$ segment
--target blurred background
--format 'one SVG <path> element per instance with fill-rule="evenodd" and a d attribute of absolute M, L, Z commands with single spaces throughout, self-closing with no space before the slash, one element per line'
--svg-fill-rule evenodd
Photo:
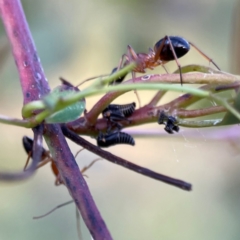
<path fill-rule="evenodd" d="M 136 146 L 118 146 L 110 148 L 108 150 L 135 163 L 166 175 L 193 183 L 193 191 L 187 192 L 145 177 L 103 160 L 98 162 L 87 172 L 88 178 L 86 178 L 97 205 L 114 239 L 144 240 L 149 239 L 180 240 L 192 239 L 196 240 L 227 239 L 240 239 L 239 223 L 240 219 L 240 179 L 239 175 L 240 165 L 239 126 L 209 129 L 190 129 L 182 128 L 179 134 L 169 135 L 163 130 L 163 126 L 153 124 L 139 127 L 138 129 L 149 129 L 158 133 L 158 137 L 144 138 L 136 138 Z M 164 0 L 98 1 L 60 0 L 56 1 L 50 0 L 35 1 L 23 0 L 23 5 L 46 75 L 52 88 L 59 85 L 59 77 L 61 76 L 76 84 L 89 77 L 109 73 L 117 65 L 122 54 L 126 52 L 126 48 L 129 43 L 137 52 L 147 52 L 149 47 L 153 47 L 156 42 L 167 34 L 181 36 L 194 43 L 217 63 L 222 70 L 234 73 L 239 73 L 240 56 L 239 43 L 240 30 L 239 21 L 240 2 L 234 0 L 190 1 Z M 73 204 L 62 208 L 45 218 L 33 221 L 32 216 L 41 215 L 58 205 L 71 199 L 64 186 L 55 187 L 53 173 L 48 165 L 38 170 L 30 180 L 17 183 L 0 183 L 0 239 L 36 240 L 45 239 L 77 239 L 75 208 Z M 17 73 L 11 54 L 5 52 L 0 70 L 1 81 L 0 100 L 0 114 L 21 118 L 22 96 Z M 22 135 L 32 136 L 31 130 L 0 124 L 1 137 L 0 166 L 1 171 L 22 171 L 27 157 L 22 147 Z M 181 64 L 209 64 L 206 60 L 193 49 L 180 60 Z M 81 168 L 97 157 L 85 150 L 76 157 Z M 132 92 L 115 102 L 119 103 L 136 101 L 136 96 Z M 81 220 L 82 235 L 84 240 L 92 239 Z M 147 102 L 153 93 L 139 93 L 143 103 Z M 86 99 L 88 111 L 99 97 Z M 170 72 L 178 66 L 173 62 L 166 65 Z M 1 25 L 2 46 L 6 43 L 4 30 Z M 73 154 L 78 151 L 79 147 L 70 143 Z M 162 68 L 156 68 L 155 73 L 162 72 Z M 163 100 L 168 101 L 171 96 L 167 95 Z M 86 138 L 94 143 L 94 139 Z"/>

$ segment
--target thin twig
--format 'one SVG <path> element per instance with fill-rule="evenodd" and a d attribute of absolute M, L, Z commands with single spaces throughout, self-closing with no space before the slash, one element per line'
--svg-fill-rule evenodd
<path fill-rule="evenodd" d="M 191 184 L 188 183 L 181 180 L 175 179 L 155 172 L 146 168 L 144 168 L 112 154 L 112 153 L 106 151 L 94 145 L 87 141 L 68 129 L 65 125 L 62 125 L 62 130 L 64 135 L 71 140 L 77 144 L 109 161 L 115 164 L 117 164 L 130 170 L 134 171 L 138 173 L 146 176 L 163 182 L 180 188 L 184 190 L 191 190 Z"/>
<path fill-rule="evenodd" d="M 224 112 L 228 111 L 227 110 L 224 106 L 214 106 L 210 107 L 202 109 L 187 110 L 183 109 L 178 109 L 176 112 L 176 116 L 183 118 L 193 118 L 203 116 L 219 113 Z"/>
<path fill-rule="evenodd" d="M 80 212 L 92 236 L 97 240 L 104 239 L 108 240 L 112 239 L 104 221 L 101 216 L 91 195 L 89 189 L 85 180 L 82 175 L 80 170 L 70 150 L 59 126 L 55 124 L 45 125 L 45 132 L 44 136 L 48 146 L 51 153 L 52 158 L 58 169 L 62 180 L 67 188 L 74 201 Z"/>

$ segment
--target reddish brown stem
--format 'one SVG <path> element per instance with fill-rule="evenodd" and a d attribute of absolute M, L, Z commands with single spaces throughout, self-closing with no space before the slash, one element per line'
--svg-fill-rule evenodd
<path fill-rule="evenodd" d="M 12 51 L 18 71 L 21 83 L 22 90 L 24 97 L 24 104 L 25 104 L 34 100 L 38 100 L 43 95 L 49 92 L 49 87 L 42 68 L 40 62 L 32 37 L 30 33 L 29 29 L 22 7 L 20 0 L 14 0 L 10 1 L 6 0 L 0 0 L 0 12 L 5 28 L 6 32 L 11 43 Z"/>
<path fill-rule="evenodd" d="M 108 240 L 112 239 L 112 238 L 97 208 L 91 195 L 86 182 L 82 175 L 73 155 L 70 150 L 62 133 L 61 129 L 59 125 L 52 125 L 48 124 L 50 125 L 46 125 L 46 131 L 45 135 L 46 139 L 48 145 L 52 156 L 61 176 L 61 178 L 64 182 L 77 206 L 80 211 L 83 218 L 94 240 L 95 239 L 104 239 Z"/>
<path fill-rule="evenodd" d="M 149 169 L 145 168 L 142 167 L 128 161 L 102 149 L 92 144 L 79 136 L 75 133 L 69 130 L 66 126 L 62 125 L 62 130 L 65 136 L 77 144 L 109 161 L 115 164 L 117 164 L 128 169 L 136 172 L 145 176 L 158 180 L 176 187 L 178 187 L 184 190 L 190 191 L 192 187 L 191 184 L 181 180 L 172 178 L 162 174 L 160 174 Z"/>
<path fill-rule="evenodd" d="M 236 77 L 234 76 L 230 76 L 226 74 L 215 74 L 195 73 L 190 73 L 186 74 L 183 74 L 183 83 L 205 84 L 210 82 L 215 83 L 215 86 L 220 84 L 221 83 L 226 84 L 226 82 L 231 82 L 231 83 L 236 81 Z M 86 120 L 87 120 L 86 124 L 90 126 L 93 126 L 97 120 L 98 117 L 103 110 L 107 106 L 114 100 L 121 95 L 129 91 L 122 91 L 120 92 L 111 92 L 103 96 L 85 116 Z M 131 79 L 121 84 L 136 83 L 145 83 L 143 82 L 150 83 L 179 83 L 179 74 L 150 74 L 152 75 L 147 75 L 136 78 L 134 78 L 134 81 Z"/>
<path fill-rule="evenodd" d="M 44 95 L 50 91 L 49 85 L 45 78 L 41 64 L 38 56 L 36 50 L 21 4 L 20 0 L 0 0 L 0 12 L 12 49 L 13 54 L 17 67 L 20 78 L 24 100 L 24 104 L 39 99 Z M 87 186 L 81 174 L 71 153 L 64 137 L 61 132 L 59 125 L 45 125 L 45 130 L 44 135 L 48 138 L 51 143 L 51 149 L 52 153 L 56 153 L 55 158 L 58 169 L 67 186 L 70 193 L 73 197 L 77 206 L 81 212 L 82 216 L 94 239 L 104 239 L 108 240 L 112 239 L 106 226 L 98 211 Z M 63 153 L 62 149 L 66 150 Z"/>

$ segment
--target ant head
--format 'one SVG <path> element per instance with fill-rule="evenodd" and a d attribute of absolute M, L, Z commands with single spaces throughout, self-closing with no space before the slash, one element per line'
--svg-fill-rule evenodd
<path fill-rule="evenodd" d="M 162 39 L 161 39 L 155 44 L 154 49 L 155 53 L 157 53 L 158 52 L 160 47 L 162 47 L 161 51 L 159 53 L 159 59 L 163 61 L 170 61 L 175 59 L 171 49 L 171 47 L 168 39 L 166 37 Z M 188 41 L 181 37 L 175 36 L 169 36 L 169 38 L 173 47 L 174 50 L 177 57 L 178 58 L 179 58 L 185 55 L 190 49 L 190 45 Z"/>

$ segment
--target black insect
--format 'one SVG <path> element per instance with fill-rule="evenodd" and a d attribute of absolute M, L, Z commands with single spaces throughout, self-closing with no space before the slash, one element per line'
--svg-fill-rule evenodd
<path fill-rule="evenodd" d="M 109 120 L 109 122 L 114 123 L 119 129 L 121 128 L 121 124 L 118 123 L 118 121 L 125 121 L 130 122 L 127 117 L 131 116 L 132 114 L 135 110 L 136 105 L 134 101 L 133 103 L 120 105 L 116 104 L 112 104 L 108 105 L 108 107 L 104 109 L 102 113 L 103 117 Z"/>
<path fill-rule="evenodd" d="M 30 158 L 32 157 L 33 141 L 34 140 L 26 136 L 25 135 L 22 139 L 23 146 L 25 150 L 29 157 Z M 49 156 L 49 152 L 46 149 L 42 148 L 42 161 L 45 157 Z"/>
<path fill-rule="evenodd" d="M 124 81 L 124 80 L 128 73 L 126 73 L 126 74 L 120 77 L 114 81 L 110 83 L 110 85 L 119 84 L 123 81 Z M 118 69 L 116 66 L 115 69 L 114 67 L 110 75 L 114 74 Z"/>
<path fill-rule="evenodd" d="M 166 36 L 161 39 L 155 44 L 154 49 L 150 48 L 148 53 L 136 53 L 132 47 L 129 44 L 127 48 L 127 53 L 122 55 L 117 70 L 118 70 L 132 62 L 136 62 L 136 67 L 133 69 L 132 74 L 133 80 L 136 76 L 135 72 L 136 73 L 145 73 L 145 69 L 153 69 L 160 65 L 165 66 L 163 65 L 170 61 L 175 60 L 179 69 L 180 75 L 180 80 L 181 84 L 183 83 L 182 79 L 181 66 L 178 61 L 178 59 L 185 55 L 190 49 L 190 46 L 194 47 L 195 49 L 209 61 L 211 62 L 220 70 L 214 61 L 205 54 L 197 47 L 192 43 L 181 37 L 177 36 Z"/>
<path fill-rule="evenodd" d="M 59 185 L 62 184 L 62 181 L 60 177 L 59 172 L 51 156 L 50 155 L 49 151 L 42 147 L 42 153 L 41 160 L 37 167 L 38 168 L 39 168 L 45 165 L 49 162 L 51 162 L 51 167 L 54 174 L 56 176 L 55 185 Z M 26 136 L 25 136 L 22 138 L 23 146 L 25 150 L 28 155 L 28 158 L 24 167 L 24 169 L 25 171 L 27 167 L 30 159 L 32 156 L 33 140 L 30 138 Z"/>
<path fill-rule="evenodd" d="M 102 148 L 107 147 L 113 146 L 119 144 L 126 144 L 134 146 L 135 144 L 135 142 L 132 136 L 126 133 L 122 132 L 115 132 L 113 133 L 102 134 L 101 132 L 97 138 L 97 145 Z"/>
<path fill-rule="evenodd" d="M 180 128 L 176 125 L 177 123 L 177 122 L 176 118 L 172 116 L 168 116 L 164 111 L 161 111 L 158 119 L 158 123 L 161 124 L 165 124 L 165 128 L 164 128 L 166 132 L 170 133 L 168 134 L 173 134 L 174 132 L 172 131 L 178 132 Z"/>

